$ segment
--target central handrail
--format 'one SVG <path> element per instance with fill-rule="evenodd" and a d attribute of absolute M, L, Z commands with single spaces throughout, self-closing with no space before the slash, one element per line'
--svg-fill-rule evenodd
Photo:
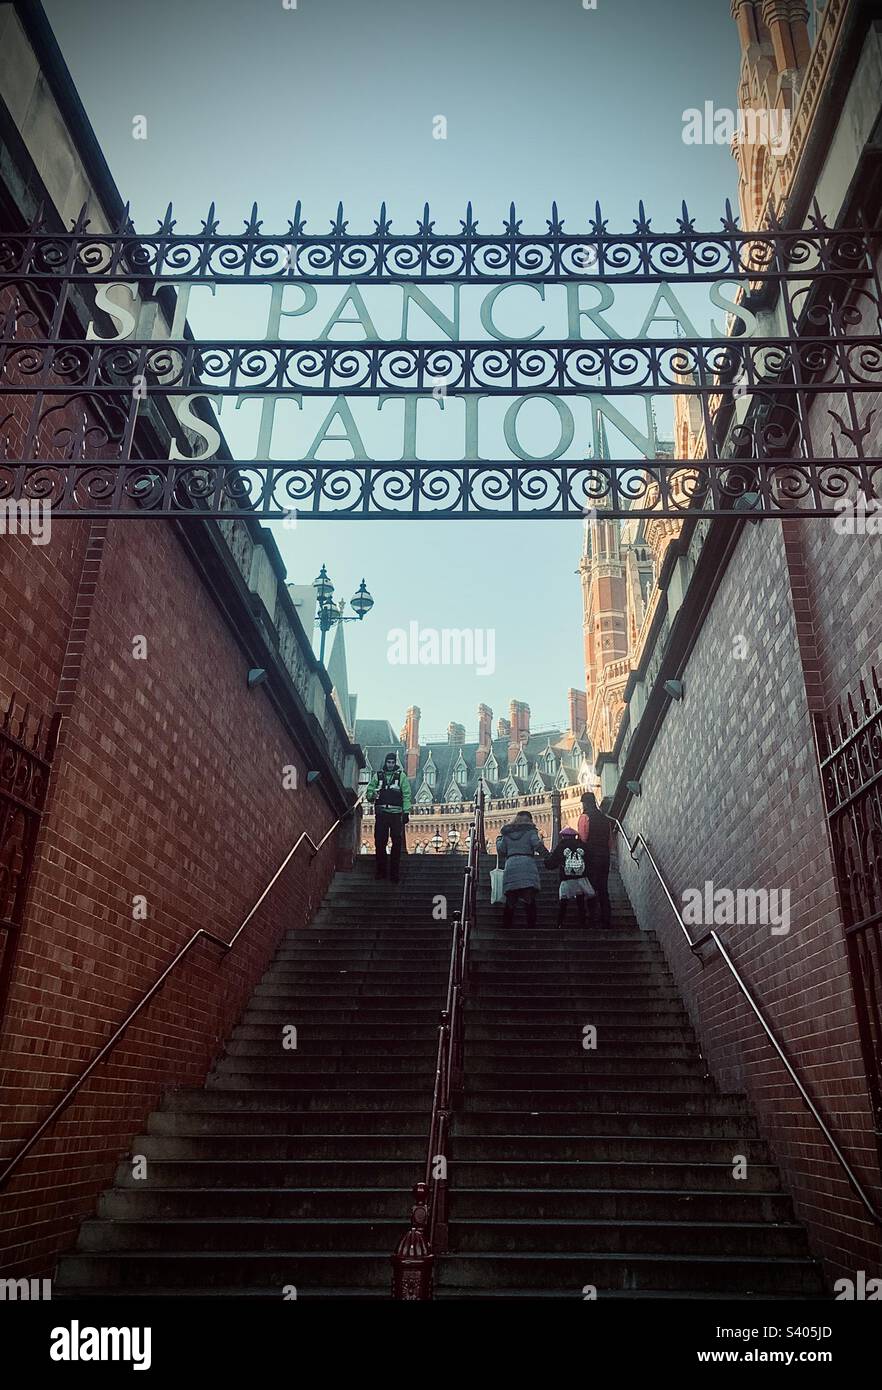
<path fill-rule="evenodd" d="M 622 824 L 615 816 L 608 815 L 627 846 L 630 858 L 639 866 L 641 862 L 635 851 L 642 846 L 689 946 L 691 952 L 697 956 L 703 946 L 713 943 L 740 991 L 786 1070 L 844 1172 L 850 1185 L 875 1224 L 882 1226 L 882 1214 L 877 1210 L 851 1166 L 824 1118 L 787 1056 L 716 930 L 712 927 L 694 941 L 644 835 L 640 831 L 631 842 Z"/>
<path fill-rule="evenodd" d="M 476 792 L 474 816 L 469 831 L 461 904 L 454 912 L 449 972 L 444 1006 L 440 1015 L 431 1113 L 423 1179 L 414 1185 L 411 1224 L 391 1257 L 393 1267 L 392 1298 L 406 1300 L 432 1299 L 434 1255 L 445 1253 L 448 1247 L 448 1146 L 451 1111 L 460 1101 L 463 1090 L 464 996 L 468 981 L 469 947 L 477 910 L 480 855 L 484 847 L 484 793 L 481 785 Z"/>
<path fill-rule="evenodd" d="M 206 928 L 200 928 L 195 931 L 129 1012 L 110 1037 L 67 1090 L 23 1146 L 8 1163 L 0 1174 L 0 1189 L 4 1186 L 14 1171 L 69 1105 L 92 1073 L 117 1045 L 133 1021 L 159 990 L 170 975 L 198 941 L 203 938 L 220 947 L 226 955 L 232 949 L 240 936 L 254 916 L 304 840 L 308 840 L 313 850 L 310 861 L 314 860 L 328 839 L 349 816 L 354 813 L 363 798 L 358 798 L 331 826 L 316 845 L 308 831 L 302 832 L 283 861 L 229 941 L 225 940 Z"/>

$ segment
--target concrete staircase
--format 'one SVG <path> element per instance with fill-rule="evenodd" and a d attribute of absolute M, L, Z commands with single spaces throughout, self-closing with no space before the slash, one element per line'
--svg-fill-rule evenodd
<path fill-rule="evenodd" d="M 657 940 L 638 929 L 617 875 L 611 876 L 612 930 L 556 929 L 556 883 L 545 875 L 537 930 L 530 934 L 521 918 L 504 934 L 498 909 L 484 909 L 473 942 L 472 990 L 466 1013 L 466 1099 L 453 1125 L 449 1255 L 442 1261 L 439 1297 L 586 1297 L 593 1287 L 598 1297 L 809 1298 L 822 1294 L 821 1275 L 742 1099 L 719 1094 L 710 1078 Z M 732 1176 L 737 1154 L 748 1160 L 745 1178 Z M 596 1048 L 584 1049 L 586 1024 L 596 1028 Z"/>
<path fill-rule="evenodd" d="M 452 910 L 460 903 L 464 857 L 446 855 L 403 859 L 401 885 L 375 881 L 373 858 L 358 860 L 353 873 L 337 875 L 314 922 L 287 935 L 203 1090 L 172 1093 L 131 1148 L 147 1158 L 147 1178 L 133 1178 L 131 1160 L 120 1164 L 114 1187 L 102 1197 L 97 1218 L 83 1222 L 76 1251 L 61 1260 L 54 1295 L 219 1295 L 281 1297 L 340 1294 L 389 1297 L 391 1278 L 390 1255 L 409 1221 L 411 1188 L 424 1166 L 437 1041 L 437 1023 L 447 984 Z M 447 894 L 450 915 L 446 921 L 433 918 L 434 897 Z M 297 1050 L 283 1049 L 283 1028 L 297 1027 Z"/>
<path fill-rule="evenodd" d="M 655 938 L 639 932 L 618 884 L 611 932 L 554 929 L 555 886 L 549 873 L 536 933 L 519 924 L 503 935 L 500 910 L 488 907 L 485 877 L 466 1022 L 466 1098 L 453 1124 L 450 1253 L 438 1261 L 436 1288 L 441 1298 L 582 1297 L 587 1285 L 604 1297 L 814 1297 L 822 1291 L 819 1274 L 742 1100 L 720 1095 L 709 1078 Z M 461 902 L 463 855 L 406 858 L 400 886 L 374 881 L 372 858 L 337 878 L 314 922 L 287 935 L 203 1090 L 172 1093 L 131 1148 L 147 1160 L 146 1178 L 134 1178 L 131 1160 L 123 1162 L 94 1219 L 82 1223 L 77 1249 L 60 1262 L 54 1296 L 259 1296 L 389 1297 L 391 1252 L 408 1224 L 411 1188 L 424 1165 L 439 1013 L 446 987 L 452 910 Z M 448 920 L 434 920 L 433 907 L 439 894 L 447 897 Z M 583 1049 L 584 1026 L 597 1027 L 597 1049 Z M 284 1028 L 297 1027 L 297 1049 L 283 1048 Z M 732 1177 L 737 1154 L 748 1159 L 746 1179 Z"/>

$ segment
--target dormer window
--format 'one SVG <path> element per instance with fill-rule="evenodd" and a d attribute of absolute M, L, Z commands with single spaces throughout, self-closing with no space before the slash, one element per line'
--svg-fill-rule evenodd
<path fill-rule="evenodd" d="M 425 780 L 427 787 L 434 788 L 436 784 L 436 770 L 433 764 L 428 764 L 425 769 Z"/>

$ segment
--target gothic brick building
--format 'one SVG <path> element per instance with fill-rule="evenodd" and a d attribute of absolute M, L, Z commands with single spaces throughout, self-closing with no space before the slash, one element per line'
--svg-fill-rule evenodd
<path fill-rule="evenodd" d="M 498 718 L 494 737 L 493 712 L 485 703 L 478 706 L 477 739 L 467 742 L 465 726 L 451 721 L 445 740 L 420 743 L 420 708 L 411 706 L 398 739 L 387 720 L 359 720 L 355 735 L 365 754 L 364 780 L 380 767 L 389 751 L 395 753 L 412 783 L 413 802 L 408 833 L 408 847 L 411 852 L 454 852 L 465 848 L 474 799 L 480 784 L 484 786 L 487 834 L 491 838 L 520 809 L 529 809 L 547 843 L 551 845 L 557 806 L 564 825 L 577 819 L 580 794 L 595 783 L 593 751 L 585 732 L 585 692 L 569 690 L 569 727 L 531 730 L 529 704 L 512 700 L 508 718 Z M 364 817 L 362 843 L 365 853 L 373 847 L 373 816 Z"/>
<path fill-rule="evenodd" d="M 613 748 L 628 693 L 629 681 L 654 616 L 659 591 L 658 582 L 670 541 L 679 533 L 682 522 L 663 518 L 621 521 L 610 518 L 602 507 L 594 510 L 584 523 L 582 552 L 579 561 L 583 614 L 583 643 L 586 687 L 586 737 L 596 752 Z M 600 460 L 610 457 L 603 418 L 599 411 L 596 430 Z M 673 445 L 659 442 L 657 457 L 673 457 Z"/>

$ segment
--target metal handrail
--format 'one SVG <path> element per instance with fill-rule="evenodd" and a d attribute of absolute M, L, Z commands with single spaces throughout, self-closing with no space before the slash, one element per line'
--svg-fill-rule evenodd
<path fill-rule="evenodd" d="M 220 947 L 225 954 L 234 947 L 239 937 L 260 907 L 304 840 L 308 840 L 312 848 L 311 863 L 340 824 L 352 814 L 361 802 L 360 797 L 334 823 L 316 845 L 308 831 L 303 831 L 285 858 L 229 941 L 224 940 L 206 928 L 197 929 L 129 1012 L 111 1036 L 68 1089 L 24 1145 L 7 1164 L 0 1175 L 0 1189 L 4 1186 L 14 1171 L 68 1106 L 95 1069 L 116 1046 L 133 1021 L 159 990 L 165 981 L 196 943 L 203 938 Z"/>
<path fill-rule="evenodd" d="M 393 1266 L 392 1297 L 400 1299 L 431 1299 L 434 1255 L 445 1253 L 448 1247 L 448 1203 L 447 1152 L 451 1112 L 463 1092 L 464 994 L 467 987 L 470 939 L 476 916 L 480 853 L 484 844 L 484 793 L 480 785 L 475 796 L 475 812 L 469 831 L 461 905 L 454 913 L 449 972 L 445 1003 L 440 1015 L 432 1103 L 423 1180 L 414 1184 L 411 1223 L 391 1257 Z"/>
<path fill-rule="evenodd" d="M 639 866 L 641 861 L 635 852 L 638 846 L 642 846 L 692 952 L 697 955 L 701 948 L 711 943 L 716 947 L 735 982 L 787 1072 L 844 1172 L 848 1182 L 875 1224 L 882 1226 L 882 1214 L 877 1210 L 845 1156 L 821 1113 L 794 1068 L 768 1023 L 716 930 L 711 928 L 696 940 L 692 939 L 687 926 L 642 831 L 638 833 L 632 843 L 621 823 L 615 816 L 608 815 L 608 819 L 614 823 L 628 848 L 630 858 Z"/>

